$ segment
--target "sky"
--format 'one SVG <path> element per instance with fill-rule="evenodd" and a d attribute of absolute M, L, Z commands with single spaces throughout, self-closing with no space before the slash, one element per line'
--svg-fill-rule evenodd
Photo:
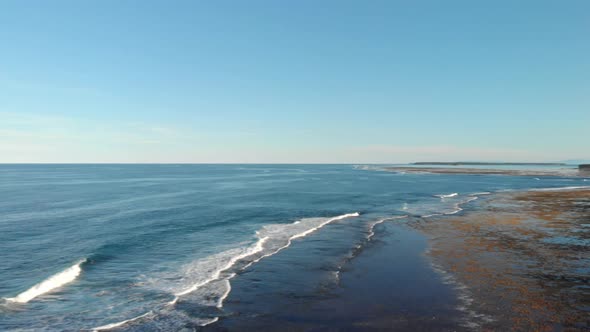
<path fill-rule="evenodd" d="M 416 161 L 553 161 L 590 158 L 590 0 L 405 1 L 398 0 L 204 1 L 103 0 L 99 1 L 40 1 L 2 0 L 0 4 L 0 163 L 135 163 L 402 163 Z"/>

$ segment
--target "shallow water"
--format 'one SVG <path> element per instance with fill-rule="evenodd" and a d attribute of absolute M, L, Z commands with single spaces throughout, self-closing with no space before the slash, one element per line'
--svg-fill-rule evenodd
<path fill-rule="evenodd" d="M 0 298 L 0 330 L 34 329 L 65 330 L 102 328 L 137 329 L 176 329 L 231 324 L 232 315 L 242 311 L 231 298 L 240 294 L 241 301 L 254 303 L 253 315 L 262 312 L 281 322 L 280 310 L 272 305 L 320 305 L 325 297 L 347 298 L 339 289 L 348 284 L 358 288 L 364 281 L 362 277 L 354 283 L 347 282 L 346 275 L 358 260 L 377 264 L 381 259 L 376 241 L 388 241 L 388 224 L 404 224 L 404 217 L 375 225 L 379 220 L 397 216 L 423 216 L 460 213 L 462 204 L 472 199 L 474 193 L 584 185 L 583 178 L 544 178 L 471 175 L 399 174 L 356 168 L 350 165 L 0 165 Z M 404 249 L 418 260 L 425 246 L 420 238 L 409 235 L 404 238 Z M 266 289 L 273 297 L 266 302 L 262 293 L 249 292 L 257 287 Z M 367 287 L 393 287 L 389 284 L 372 283 L 367 273 Z M 410 271 L 410 267 L 400 257 L 398 271 Z M 377 302 L 402 303 L 386 295 Z M 419 275 L 426 276 L 429 270 L 420 270 Z M 397 264 L 394 258 L 387 267 Z"/>

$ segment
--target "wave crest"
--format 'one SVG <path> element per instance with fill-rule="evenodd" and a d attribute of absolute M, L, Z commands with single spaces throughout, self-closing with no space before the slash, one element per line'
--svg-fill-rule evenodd
<path fill-rule="evenodd" d="M 182 269 L 181 276 L 172 279 L 180 281 L 181 285 L 160 285 L 155 287 L 167 289 L 174 295 L 174 299 L 158 310 L 152 310 L 155 319 L 164 319 L 163 316 L 175 314 L 170 311 L 180 299 L 186 296 L 206 307 L 222 308 L 224 300 L 228 297 L 231 291 L 231 285 L 230 280 L 243 270 L 265 258 L 273 255 L 290 246 L 293 240 L 304 237 L 333 222 L 347 218 L 359 216 L 359 213 L 351 213 L 329 218 L 308 218 L 299 220 L 289 224 L 276 224 L 266 225 L 256 232 L 257 241 L 249 246 L 235 248 L 202 258 L 187 265 Z M 110 324 L 104 325 L 92 330 L 107 330 L 134 322 L 151 314 L 147 313 L 138 317 Z M 206 314 L 210 317 L 199 317 L 197 325 L 204 326 L 216 322 L 219 318 Z M 159 283 L 170 278 L 166 277 L 155 281 Z"/>
<path fill-rule="evenodd" d="M 82 259 L 75 264 L 60 272 L 46 279 L 14 297 L 5 299 L 8 301 L 18 303 L 26 303 L 35 298 L 41 295 L 48 293 L 73 281 L 79 276 L 82 270 L 81 266 L 87 259 Z"/>
<path fill-rule="evenodd" d="M 452 193 L 450 194 L 445 194 L 433 195 L 437 197 L 438 197 L 442 199 L 454 197 L 460 195 L 457 193 Z"/>

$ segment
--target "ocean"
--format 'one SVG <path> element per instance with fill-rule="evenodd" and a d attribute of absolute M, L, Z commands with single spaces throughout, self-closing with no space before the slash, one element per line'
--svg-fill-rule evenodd
<path fill-rule="evenodd" d="M 0 331 L 123 330 L 152 331 L 205 330 L 259 330 L 290 326 L 295 330 L 325 326 L 347 327 L 349 317 L 377 317 L 396 309 L 410 317 L 444 313 L 448 318 L 465 314 L 454 310 L 458 297 L 421 254 L 428 248 L 425 237 L 403 225 L 413 218 L 425 219 L 459 213 L 471 207 L 469 203 L 490 193 L 515 190 L 584 186 L 588 184 L 583 178 L 485 175 L 407 174 L 382 171 L 379 166 L 345 165 L 137 165 L 114 164 L 80 165 L 69 164 L 41 165 L 4 164 L 0 169 Z M 364 310 L 375 303 L 386 306 L 383 312 Z M 435 323 L 455 330 L 454 319 Z"/>

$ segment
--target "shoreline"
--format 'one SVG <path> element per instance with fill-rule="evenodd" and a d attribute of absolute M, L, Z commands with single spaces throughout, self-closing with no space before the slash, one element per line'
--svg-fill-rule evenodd
<path fill-rule="evenodd" d="M 226 308 L 231 314 L 199 330 L 206 331 L 275 331 L 279 330 L 298 331 L 322 330 L 337 331 L 446 331 L 468 331 L 472 320 L 458 309 L 462 302 L 456 298 L 452 285 L 447 284 L 431 267 L 427 258 L 422 255 L 428 244 L 425 236 L 405 222 L 378 222 L 366 232 L 367 242 L 346 259 L 343 265 L 336 269 L 337 273 L 327 278 L 313 278 L 305 281 L 306 285 L 300 285 L 301 281 L 284 275 L 301 274 L 290 267 L 298 260 L 297 266 L 309 268 L 317 264 L 318 257 L 305 254 L 312 247 L 324 245 L 321 238 L 331 238 L 333 234 L 326 233 L 318 234 L 319 241 L 303 242 L 244 273 L 236 281 L 235 289 L 228 298 Z M 278 293 L 270 287 L 247 287 L 263 279 L 270 285 L 277 283 L 296 283 L 288 293 Z M 324 262 L 314 274 L 331 266 L 335 263 Z M 391 220 L 407 220 L 406 217 Z"/>
<path fill-rule="evenodd" d="M 426 330 L 449 331 L 496 330 L 550 330 L 581 331 L 590 327 L 590 321 L 583 321 L 588 312 L 575 309 L 580 304 L 590 307 L 585 301 L 584 292 L 574 287 L 587 286 L 587 278 L 576 278 L 571 271 L 584 248 L 578 246 L 562 248 L 550 243 L 547 248 L 540 242 L 543 251 L 539 252 L 536 241 L 528 249 L 525 244 L 532 239 L 511 239 L 507 233 L 514 224 L 515 217 L 527 226 L 529 216 L 558 218 L 552 214 L 532 206 L 526 211 L 515 205 L 528 202 L 526 197 L 533 196 L 541 206 L 546 198 L 565 197 L 577 198 L 580 192 L 590 201 L 590 187 L 576 188 L 563 187 L 548 189 L 471 194 L 473 198 L 460 204 L 463 213 L 455 215 L 438 215 L 426 218 L 418 216 L 403 217 L 406 222 L 376 222 L 368 231 L 369 244 L 347 262 L 336 275 L 337 283 L 309 294 L 289 295 L 285 297 L 249 289 L 246 285 L 253 280 L 261 280 L 256 270 L 244 274 L 248 280 L 238 279 L 235 292 L 229 296 L 228 309 L 234 313 L 203 329 L 207 331 L 225 331 L 272 330 L 286 327 L 293 331 L 328 328 L 360 331 L 368 329 L 404 331 Z M 253 298 L 269 301 L 263 307 L 274 308 L 272 312 L 251 312 Z M 482 224 L 491 224 L 491 230 L 487 230 L 475 220 L 485 215 L 496 219 L 492 222 L 484 218 Z M 292 251 L 274 258 L 284 260 L 298 255 Z M 513 230 L 517 235 L 535 233 L 526 229 Z M 568 209 L 559 200 L 555 205 L 565 213 Z M 301 250 L 314 243 L 302 243 L 293 250 Z M 553 256 L 559 257 L 560 265 L 550 262 Z M 492 237 L 479 244 L 476 237 Z M 258 269 L 269 270 L 268 265 L 262 264 Z M 519 265 L 515 272 L 511 270 L 513 264 Z M 494 231 L 501 235 L 494 240 Z M 508 205 L 510 211 L 502 211 Z"/>
<path fill-rule="evenodd" d="M 590 328 L 590 291 L 588 287 L 590 276 L 590 221 L 590 188 L 557 188 L 553 190 L 536 190 L 495 193 L 479 200 L 478 206 L 466 209 L 463 214 L 416 221 L 413 226 L 429 238 L 430 249 L 426 251 L 426 256 L 430 258 L 433 268 L 455 286 L 459 297 L 463 299 L 465 312 L 481 318 L 481 326 L 485 329 L 506 329 L 559 330 L 576 331 Z"/>
<path fill-rule="evenodd" d="M 389 172 L 422 174 L 426 173 L 439 174 L 454 174 L 477 175 L 499 175 L 522 176 L 530 176 L 547 177 L 551 176 L 564 177 L 583 177 L 590 176 L 590 173 L 585 171 L 580 171 L 576 169 L 546 170 L 528 170 L 524 169 L 520 170 L 512 169 L 475 168 L 459 167 L 425 167 L 419 166 L 415 167 L 405 166 L 398 166 L 394 167 L 383 167 L 382 170 Z"/>

